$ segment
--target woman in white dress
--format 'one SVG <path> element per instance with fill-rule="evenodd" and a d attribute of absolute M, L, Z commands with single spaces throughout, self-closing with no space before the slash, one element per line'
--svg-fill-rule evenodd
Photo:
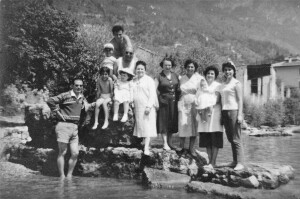
<path fill-rule="evenodd" d="M 184 148 L 185 138 L 188 137 L 190 138 L 189 151 L 192 156 L 197 156 L 194 150 L 194 146 L 196 138 L 197 132 L 197 119 L 196 121 L 197 112 L 195 108 L 195 98 L 197 90 L 197 87 L 202 79 L 205 80 L 200 74 L 196 72 L 199 65 L 194 61 L 189 59 L 185 62 L 184 67 L 186 71 L 186 74 L 180 78 L 180 86 L 181 94 L 180 99 L 178 102 L 178 129 L 180 140 L 180 147 L 183 152 Z"/>
<path fill-rule="evenodd" d="M 204 147 L 206 148 L 209 160 L 209 165 L 207 166 L 213 168 L 216 164 L 216 159 L 218 154 L 219 148 L 223 148 L 223 127 L 221 123 L 221 102 L 220 95 L 219 91 L 221 84 L 214 80 L 218 77 L 219 71 L 215 66 L 209 66 L 205 69 L 204 73 L 207 83 L 207 91 L 211 93 L 215 98 L 214 100 L 215 104 L 212 109 L 212 113 L 206 122 L 204 122 L 199 118 L 198 131 L 200 134 L 199 143 L 199 147 Z M 202 98 L 196 98 L 196 104 L 198 104 L 197 100 Z"/>
<path fill-rule="evenodd" d="M 157 137 L 156 120 L 156 110 L 158 107 L 158 103 L 156 91 L 155 84 L 154 80 L 152 78 L 145 74 L 146 70 L 146 63 L 142 61 L 137 61 L 135 70 L 136 76 L 133 82 L 134 85 L 133 90 L 133 98 L 135 118 L 134 136 L 141 137 L 145 138 L 144 155 L 150 155 L 149 147 L 150 143 L 150 137 Z"/>

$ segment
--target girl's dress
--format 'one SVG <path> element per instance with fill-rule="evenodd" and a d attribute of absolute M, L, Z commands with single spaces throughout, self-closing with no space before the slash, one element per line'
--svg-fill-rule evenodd
<path fill-rule="evenodd" d="M 157 95 L 156 92 L 154 80 L 150 77 L 146 75 L 139 79 L 137 77 L 133 82 L 134 85 L 133 90 L 133 100 L 134 104 L 135 122 L 134 132 L 133 135 L 139 137 L 156 137 L 157 135 L 156 122 L 156 110 L 158 107 Z M 147 107 L 151 108 L 150 112 L 147 116 L 145 113 L 146 106 Z"/>
<path fill-rule="evenodd" d="M 115 100 L 119 102 L 120 103 L 127 102 L 131 102 L 133 97 L 133 85 L 132 81 L 128 81 L 124 82 L 118 80 L 116 85 L 114 91 Z"/>

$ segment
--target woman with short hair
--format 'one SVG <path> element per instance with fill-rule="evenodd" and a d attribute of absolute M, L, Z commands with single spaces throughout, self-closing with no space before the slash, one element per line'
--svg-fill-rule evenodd
<path fill-rule="evenodd" d="M 194 146 L 197 134 L 197 119 L 196 121 L 197 112 L 195 108 L 195 98 L 197 90 L 197 86 L 203 78 L 198 72 L 196 72 L 198 68 L 198 64 L 193 60 L 189 59 L 185 61 L 184 67 L 186 71 L 186 74 L 180 78 L 180 86 L 181 94 L 180 99 L 178 102 L 178 109 L 179 113 L 178 129 L 180 140 L 180 148 L 184 151 L 185 138 L 188 137 L 190 138 L 189 147 L 189 151 L 193 157 L 197 155 L 194 150 Z"/>
<path fill-rule="evenodd" d="M 134 105 L 135 123 L 133 136 L 141 137 L 145 139 L 144 154 L 146 155 L 150 155 L 150 149 L 149 151 L 150 141 L 150 137 L 157 137 L 156 120 L 156 109 L 158 108 L 158 104 L 156 90 L 154 80 L 146 74 L 146 63 L 142 61 L 137 61 L 135 69 L 136 77 L 133 81 L 134 86 L 133 89 L 133 101 Z"/>
<path fill-rule="evenodd" d="M 234 170 L 240 170 L 244 169 L 243 162 L 243 149 L 241 137 L 241 125 L 243 118 L 243 108 L 242 91 L 242 87 L 240 82 L 236 78 L 236 69 L 235 65 L 231 62 L 227 62 L 222 64 L 222 70 L 224 74 L 224 78 L 225 80 L 222 84 L 220 89 L 222 104 L 222 120 L 224 125 L 227 138 L 231 145 L 233 156 L 233 162 L 227 165 L 234 167 Z"/>
<path fill-rule="evenodd" d="M 217 67 L 213 66 L 209 66 L 205 69 L 204 74 L 207 84 L 207 91 L 211 93 L 215 99 L 212 101 L 216 102 L 212 109 L 212 112 L 207 122 L 203 123 L 202 120 L 199 120 L 198 131 L 200 135 L 199 140 L 199 147 L 205 147 L 207 151 L 209 162 L 208 167 L 212 168 L 216 166 L 216 159 L 218 154 L 219 148 L 223 148 L 223 127 L 221 123 L 221 100 L 219 91 L 221 84 L 215 80 L 218 77 L 219 71 Z"/>
<path fill-rule="evenodd" d="M 172 143 L 172 134 L 177 133 L 178 131 L 178 109 L 177 104 L 180 92 L 179 89 L 179 80 L 178 75 L 171 70 L 176 66 L 174 62 L 170 57 L 165 57 L 160 64 L 163 70 L 158 75 L 155 79 L 156 86 L 158 94 L 159 107 L 158 113 L 157 124 L 158 134 L 162 134 L 163 142 L 163 149 L 168 150 L 173 149 L 177 150 Z"/>

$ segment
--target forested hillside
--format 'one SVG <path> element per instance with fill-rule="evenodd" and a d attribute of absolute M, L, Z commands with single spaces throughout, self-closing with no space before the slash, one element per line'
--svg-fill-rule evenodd
<path fill-rule="evenodd" d="M 284 1 L 276 0 L 191 0 L 187 1 L 181 0 L 74 0 L 53 0 L 53 5 L 57 8 L 71 13 L 79 19 L 81 23 L 102 24 L 107 24 L 112 25 L 117 23 L 125 25 L 127 31 L 137 43 L 159 52 L 167 47 L 179 46 L 188 48 L 197 45 L 207 46 L 214 49 L 218 56 L 225 57 L 229 57 L 238 62 L 245 64 L 270 61 L 281 55 L 287 55 L 291 53 L 297 54 L 300 50 L 300 22 L 299 1 L 293 0 Z"/>

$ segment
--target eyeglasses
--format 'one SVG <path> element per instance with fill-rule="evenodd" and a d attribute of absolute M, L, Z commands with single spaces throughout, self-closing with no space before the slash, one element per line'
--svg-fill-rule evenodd
<path fill-rule="evenodd" d="M 126 55 L 133 55 L 133 52 L 125 52 Z"/>
<path fill-rule="evenodd" d="M 113 51 L 113 49 L 111 48 L 106 48 L 103 50 L 108 51 Z"/>
<path fill-rule="evenodd" d="M 76 85 L 75 83 L 75 87 L 83 87 L 83 85 Z"/>

